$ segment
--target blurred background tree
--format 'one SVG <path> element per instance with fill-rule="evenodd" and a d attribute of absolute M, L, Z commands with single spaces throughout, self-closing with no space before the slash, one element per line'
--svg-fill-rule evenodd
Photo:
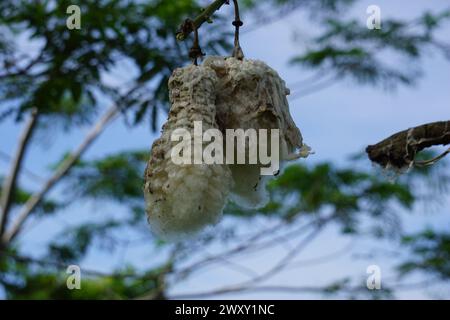
<path fill-rule="evenodd" d="M 414 235 L 402 231 L 402 209 L 411 210 L 425 199 L 433 201 L 448 190 L 449 178 L 444 161 L 432 167 L 416 169 L 392 182 L 373 169 L 364 167 L 362 157 L 356 157 L 346 168 L 327 162 L 311 165 L 293 164 L 268 185 L 272 200 L 264 209 L 242 211 L 231 202 L 225 211 L 226 221 L 196 238 L 179 244 L 166 243 L 152 237 L 146 225 L 142 188 L 142 177 L 149 150 L 127 150 L 125 140 L 123 151 L 94 159 L 84 157 L 97 138 L 115 121 L 122 121 L 131 129 L 146 122 L 153 133 L 160 128 L 159 117 L 169 111 L 167 81 L 173 69 L 186 64 L 191 40 L 180 42 L 175 39 L 176 30 L 184 19 L 197 16 L 208 2 L 190 0 L 168 1 L 84 0 L 75 2 L 67 0 L 9 0 L 0 2 L 0 122 L 13 121 L 23 127 L 14 155 L 1 154 L 10 164 L 10 170 L 1 173 L 0 258 L 0 285 L 8 299 L 53 299 L 206 298 L 234 292 L 281 292 L 306 293 L 337 297 L 395 297 L 395 290 L 402 287 L 450 281 L 450 234 L 428 228 Z M 422 55 L 436 51 L 450 59 L 450 46 L 436 39 L 435 34 L 450 17 L 450 10 L 434 14 L 427 12 L 413 21 L 383 19 L 383 29 L 372 31 L 358 21 L 341 18 L 340 12 L 351 8 L 357 0 L 242 0 L 244 19 L 252 22 L 249 28 L 258 28 L 295 10 L 306 12 L 320 32 L 311 38 L 311 45 L 292 59 L 292 65 L 311 69 L 315 74 L 308 82 L 308 87 L 291 97 L 295 99 L 323 89 L 339 80 L 349 79 L 357 85 L 369 85 L 392 90 L 399 86 L 410 85 L 419 79 Z M 343 278 L 324 286 L 312 287 L 293 282 L 292 286 L 263 285 L 265 281 L 299 264 L 297 258 L 312 241 L 331 225 L 339 226 L 341 232 L 351 238 L 372 237 L 401 244 L 402 252 L 396 255 L 398 262 L 398 284 L 380 291 L 369 291 L 357 279 Z M 89 215 L 81 222 L 60 229 L 39 255 L 27 254 L 22 240 L 29 226 L 65 214 L 70 206 L 83 201 L 93 201 L 99 205 L 112 204 L 123 209 L 117 214 L 104 209 L 100 218 Z M 67 290 L 65 269 L 73 263 L 82 266 L 88 252 L 109 255 L 123 248 L 143 243 L 145 250 L 154 252 L 154 262 L 150 268 L 126 263 L 108 273 L 82 268 L 82 290 Z M 31 145 L 41 143 L 46 134 L 66 136 L 70 133 L 85 137 L 72 149 L 70 142 L 62 147 L 71 150 L 55 159 L 47 158 L 52 173 L 45 179 L 27 169 L 27 150 Z M 224 264 L 245 275 L 248 279 L 210 291 L 194 291 L 181 295 L 170 295 L 170 288 L 207 268 Z M 201 43 L 206 54 L 231 55 L 231 18 L 219 13 L 213 17 L 213 24 L 204 25 L 201 30 Z M 235 262 L 242 255 L 262 252 L 278 245 L 285 245 L 286 252 L 271 268 L 259 273 Z M 73 4 L 81 6 L 82 26 L 80 30 L 68 30 L 66 8 Z M 425 283 L 408 283 L 408 275 L 419 272 L 425 276 Z M 265 220 L 265 228 L 254 227 L 242 228 L 242 222 Z M 405 63 L 386 64 L 383 58 L 387 51 Z M 38 188 L 19 184 L 22 175 L 37 182 Z M 324 256 L 318 262 L 333 258 Z"/>

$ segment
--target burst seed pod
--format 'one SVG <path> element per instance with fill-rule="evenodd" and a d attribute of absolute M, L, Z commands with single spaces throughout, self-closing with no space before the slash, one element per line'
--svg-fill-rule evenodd
<path fill-rule="evenodd" d="M 162 136 L 154 142 L 145 175 L 145 193 L 148 218 L 153 231 L 164 238 L 175 238 L 196 232 L 206 225 L 216 223 L 220 217 L 230 191 L 233 199 L 238 205 L 255 208 L 263 206 L 268 200 L 265 185 L 268 176 L 261 176 L 261 163 L 249 164 L 249 145 L 234 149 L 235 154 L 244 153 L 245 164 L 220 165 L 192 164 L 181 165 L 173 163 L 171 159 L 171 151 L 176 143 L 171 141 L 171 134 L 175 129 L 184 128 L 192 131 L 194 121 L 202 121 L 203 129 L 218 128 L 225 136 L 228 129 L 267 129 L 269 134 L 271 129 L 279 129 L 279 160 L 286 161 L 308 156 L 310 148 L 303 144 L 302 136 L 292 119 L 286 97 L 290 93 L 284 82 L 275 71 L 262 62 L 250 60 L 239 60 L 234 58 L 210 57 L 200 66 L 190 66 L 175 70 L 169 81 L 169 87 L 171 106 L 167 123 L 163 127 Z M 271 135 L 263 146 L 259 139 L 257 148 L 270 148 Z"/>
<path fill-rule="evenodd" d="M 290 114 L 288 102 L 286 96 L 290 93 L 285 83 L 280 77 L 277 72 L 263 62 L 254 60 L 239 60 L 231 57 L 227 58 L 219 57 L 208 57 L 203 64 L 215 70 L 219 80 L 216 90 L 217 94 L 216 103 L 216 114 L 218 125 L 225 134 L 225 129 L 267 129 L 269 134 L 267 146 L 258 146 L 270 149 L 270 129 L 279 129 L 279 156 L 282 164 L 286 161 L 308 156 L 310 148 L 304 144 L 300 131 L 295 124 Z M 267 203 L 268 199 L 265 185 L 268 180 L 268 176 L 260 176 L 261 164 L 236 164 L 230 166 L 235 183 L 232 192 L 232 198 L 243 207 L 254 208 L 261 207 Z M 246 148 L 234 151 L 249 154 L 249 145 Z"/>
<path fill-rule="evenodd" d="M 172 161 L 171 151 L 178 142 L 172 142 L 171 137 L 173 130 L 182 128 L 188 130 L 193 138 L 193 121 L 202 121 L 203 130 L 217 127 L 216 120 L 215 95 L 218 78 L 212 68 L 191 66 L 175 70 L 169 81 L 169 88 L 171 105 L 168 120 L 163 127 L 162 136 L 154 142 L 151 152 L 151 156 L 146 169 L 144 190 L 148 219 L 153 232 L 164 239 L 174 239 L 194 233 L 206 225 L 216 223 L 220 217 L 232 184 L 232 179 L 230 170 L 226 165 L 216 164 L 209 165 L 203 164 L 176 164 Z"/>

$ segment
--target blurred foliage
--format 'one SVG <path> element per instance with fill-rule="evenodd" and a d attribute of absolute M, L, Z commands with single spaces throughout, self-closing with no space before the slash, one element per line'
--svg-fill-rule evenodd
<path fill-rule="evenodd" d="M 324 23 L 324 31 L 314 39 L 312 47 L 303 54 L 290 60 L 294 64 L 300 64 L 307 67 L 325 72 L 329 75 L 334 73 L 335 79 L 350 78 L 362 84 L 379 85 L 391 90 L 399 85 L 407 85 L 414 84 L 418 77 L 420 70 L 412 62 L 433 51 L 441 51 L 445 57 L 450 58 L 450 46 L 439 41 L 435 34 L 443 24 L 450 20 L 450 9 L 436 14 L 427 12 L 413 21 L 407 22 L 395 20 L 382 19 L 382 29 L 369 30 L 366 25 L 357 20 L 344 21 L 333 18 L 327 19 Z M 393 62 L 389 64 L 383 63 L 387 56 Z M 403 68 L 399 67 L 401 61 L 405 61 Z"/>
<path fill-rule="evenodd" d="M 287 6 L 289 9 L 293 9 L 299 7 L 303 8 L 304 10 L 308 10 L 316 14 L 319 12 L 323 12 L 324 14 L 328 14 L 331 12 L 335 12 L 346 7 L 351 4 L 355 2 L 355 0 L 262 0 L 242 0 L 243 7 L 253 9 L 253 10 L 259 6 L 264 6 L 269 5 L 279 7 Z"/>
<path fill-rule="evenodd" d="M 405 248 L 409 247 L 417 260 L 405 262 L 398 271 L 405 275 L 414 270 L 421 270 L 432 273 L 441 271 L 443 278 L 448 276 L 448 235 L 438 236 L 429 232 L 414 236 L 402 236 L 398 214 L 400 206 L 409 210 L 420 198 L 420 193 L 413 180 L 423 181 L 423 173 L 419 172 L 394 183 L 370 170 L 359 170 L 352 166 L 348 168 L 338 168 L 330 163 L 321 163 L 311 166 L 297 164 L 289 166 L 275 179 L 270 182 L 268 187 L 271 200 L 267 206 L 259 210 L 244 210 L 230 203 L 224 214 L 242 219 L 252 219 L 259 216 L 268 216 L 285 219 L 288 224 L 301 219 L 315 219 L 319 212 L 332 212 L 333 221 L 346 234 L 385 237 L 399 236 Z M 64 289 L 67 275 L 59 274 L 61 267 L 82 261 L 95 244 L 97 251 L 113 252 L 120 240 L 115 237 L 129 228 L 134 228 L 142 223 L 144 215 L 144 204 L 140 200 L 141 172 L 145 162 L 144 152 L 133 151 L 92 161 L 80 162 L 69 177 L 65 196 L 69 198 L 82 198 L 96 200 L 113 200 L 139 215 L 127 215 L 123 218 L 102 218 L 101 222 L 87 222 L 63 229 L 48 246 L 47 253 L 36 262 L 18 259 L 5 259 L 2 272 L 6 278 L 0 278 L 10 298 L 57 298 L 61 299 L 76 298 L 131 298 L 148 293 L 156 280 L 148 280 L 148 272 L 142 274 L 133 269 L 117 271 L 110 275 L 97 275 L 82 282 L 83 294 Z M 324 294 L 328 295 L 349 289 L 340 282 L 324 288 Z M 362 223 L 370 217 L 372 223 Z M 49 272 L 49 268 L 55 268 L 55 272 Z"/>
<path fill-rule="evenodd" d="M 427 229 L 423 231 L 415 234 L 406 235 L 401 239 L 404 246 L 411 250 L 412 254 L 407 260 L 398 266 L 400 273 L 404 276 L 414 272 L 420 272 L 436 276 L 441 280 L 448 281 L 450 278 L 450 233 L 431 229 Z"/>
<path fill-rule="evenodd" d="M 78 192 L 80 196 L 115 201 L 128 205 L 133 205 L 134 202 L 142 203 L 142 175 L 148 156 L 148 151 L 137 151 L 135 152 L 123 152 L 106 157 L 102 159 L 89 162 L 87 161 L 80 162 L 74 167 L 69 180 L 69 187 L 72 192 Z"/>
<path fill-rule="evenodd" d="M 192 0 L 167 1 L 85 0 L 78 3 L 82 13 L 81 30 L 67 30 L 66 25 L 66 9 L 72 2 L 68 0 L 0 0 L 0 122 L 10 118 L 20 123 L 31 107 L 39 108 L 39 128 L 50 131 L 57 124 L 74 131 L 87 122 L 92 122 L 106 105 L 114 103 L 121 107 L 124 121 L 132 127 L 146 122 L 153 131 L 159 130 L 158 116 L 168 108 L 167 80 L 174 69 L 187 63 L 190 41 L 180 42 L 175 41 L 175 33 L 183 19 L 196 16 L 200 11 L 199 2 Z M 86 271 L 82 279 L 82 290 L 67 290 L 65 269 L 68 264 L 81 264 L 94 247 L 96 254 L 112 254 L 120 244 L 128 244 L 131 240 L 120 238 L 122 234 L 146 235 L 144 240 L 161 251 L 172 245 L 148 236 L 142 192 L 142 178 L 148 151 L 123 151 L 100 158 L 78 161 L 67 176 L 58 193 L 46 198 L 33 214 L 36 222 L 47 221 L 74 203 L 92 203 L 101 208 L 101 213 L 89 212 L 91 219 L 64 225 L 42 252 L 31 257 L 26 256 L 20 242 L 0 250 L 0 285 L 9 299 L 121 299 L 141 297 L 164 298 L 166 276 L 173 272 L 171 258 L 146 270 L 132 266 L 122 266 L 110 274 Z M 247 222 L 261 218 L 281 220 L 289 226 L 300 220 L 314 221 L 322 212 L 330 212 L 333 223 L 349 236 L 370 236 L 400 239 L 402 248 L 411 252 L 399 267 L 399 275 L 406 275 L 415 272 L 436 275 L 445 281 L 449 280 L 449 235 L 432 229 L 416 234 L 406 235 L 402 233 L 400 212 L 414 208 L 422 199 L 448 191 L 450 179 L 441 165 L 415 170 L 393 182 L 373 169 L 361 168 L 353 162 L 343 167 L 326 162 L 312 165 L 294 164 L 269 183 L 270 203 L 260 210 L 243 210 L 230 203 L 224 212 L 232 221 Z M 351 7 L 355 0 L 241 0 L 246 15 L 255 17 L 256 23 L 269 14 L 281 17 L 297 8 L 317 18 L 311 19 L 321 33 L 312 39 L 307 49 L 292 59 L 293 64 L 313 69 L 320 75 L 353 79 L 358 84 L 380 85 L 387 88 L 413 83 L 418 77 L 420 58 L 429 52 L 439 51 L 450 57 L 448 45 L 440 42 L 434 35 L 450 16 L 448 11 L 440 13 L 426 13 L 414 21 L 383 20 L 381 30 L 369 30 L 360 22 L 346 20 L 342 11 Z M 230 20 L 219 15 L 200 31 L 200 43 L 207 54 L 229 54 L 232 40 Z M 350 289 L 348 278 L 331 284 L 323 289 L 324 295 L 334 295 Z M 13 197 L 13 209 L 17 211 L 29 198 L 32 192 L 20 186 Z M 408 62 L 408 68 L 402 68 L 399 63 L 384 64 L 386 52 Z M 220 241 L 234 236 L 233 232 L 214 233 L 204 241 Z M 201 251 L 202 247 L 189 243 L 182 257 L 187 259 L 193 251 Z M 423 158 L 431 158 L 431 154 L 422 153 Z M 49 168 L 53 171 L 58 167 L 59 162 Z M 387 289 L 383 294 L 392 295 Z"/>
<path fill-rule="evenodd" d="M 47 1 L 19 0 L 17 1 L 1 1 L 0 8 L 1 13 L 0 26 L 4 35 L 0 40 L 0 65 L 7 73 L 0 73 L 0 99 L 4 108 L 8 106 L 7 115 L 15 114 L 18 119 L 31 107 L 37 106 L 41 114 L 64 120 L 66 126 L 79 124 L 91 120 L 101 105 L 98 96 L 102 95 L 120 103 L 126 111 L 132 113 L 134 125 L 141 122 L 147 114 L 152 117 L 150 123 L 156 123 L 157 109 L 167 109 L 167 91 L 166 84 L 172 70 L 187 62 L 187 47 L 177 42 L 173 36 L 174 32 L 185 17 L 197 14 L 201 9 L 193 0 L 171 1 L 86 0 L 79 3 L 82 16 L 82 26 L 80 30 L 69 30 L 66 26 L 66 8 L 73 3 L 69 0 Z M 120 88 L 109 85 L 105 79 L 104 75 L 125 61 L 130 61 L 138 74 L 131 85 L 140 88 L 122 97 Z M 202 37 L 202 44 L 209 54 L 222 53 L 231 47 L 221 34 L 217 36 Z M 20 45 L 15 39 L 20 38 L 36 47 L 33 57 L 26 53 L 19 55 L 17 49 Z M 221 26 L 220 19 L 210 28 L 215 29 Z M 9 112 L 14 107 L 15 112 Z"/>
<path fill-rule="evenodd" d="M 82 276 L 80 286 L 82 290 L 67 290 L 67 279 L 69 275 L 66 271 L 66 265 L 57 262 L 32 260 L 18 256 L 12 252 L 8 252 L 5 258 L 0 261 L 0 281 L 7 292 L 9 298 L 16 299 L 124 299 L 138 297 L 154 291 L 159 291 L 162 285 L 161 280 L 161 275 L 168 271 L 168 266 L 164 266 L 152 269 L 138 276 L 135 275 L 135 271 L 132 267 L 128 267 L 115 274 L 109 275 L 104 275 L 84 270 Z M 43 264 L 46 268 L 40 268 Z"/>
<path fill-rule="evenodd" d="M 450 176 L 431 167 L 423 168 L 398 179 L 394 182 L 390 181 L 387 175 L 365 170 L 358 170 L 357 166 L 340 169 L 328 162 L 315 164 L 314 166 L 292 165 L 286 168 L 283 174 L 269 182 L 270 202 L 261 210 L 245 210 L 232 203 L 228 205 L 226 213 L 242 217 L 247 217 L 263 215 L 280 217 L 289 221 L 307 215 L 316 216 L 318 212 L 327 211 L 332 212 L 335 222 L 339 224 L 343 233 L 348 234 L 365 234 L 369 233 L 379 237 L 387 236 L 394 237 L 400 235 L 400 218 L 396 212 L 400 209 L 411 210 L 419 200 L 428 197 L 424 192 L 436 193 L 442 196 L 441 187 L 450 185 Z M 371 219 L 370 228 L 363 229 L 367 226 L 366 219 Z M 440 180 L 442 184 L 435 184 L 436 180 Z M 431 176 L 435 179 L 425 179 Z M 418 188 L 419 183 L 424 188 Z"/>
<path fill-rule="evenodd" d="M 58 201 L 47 199 L 38 205 L 36 209 L 36 215 L 42 216 L 51 214 L 63 209 L 65 207 L 65 203 Z M 19 207 L 24 204 L 29 200 L 32 195 L 31 192 L 25 190 L 21 188 L 16 187 L 12 199 L 12 204 L 13 208 L 15 207 Z M 3 185 L 3 179 L 0 175 L 0 185 Z M 2 194 L 2 190 L 0 188 L 0 198 Z"/>

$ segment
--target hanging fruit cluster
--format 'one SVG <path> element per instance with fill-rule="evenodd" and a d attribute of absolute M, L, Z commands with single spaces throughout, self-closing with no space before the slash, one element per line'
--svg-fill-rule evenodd
<path fill-rule="evenodd" d="M 196 28 L 194 44 L 191 54 L 194 64 L 174 70 L 169 82 L 169 94 L 171 106 L 168 119 L 163 128 L 162 136 L 153 143 L 150 159 L 146 168 L 144 190 L 149 223 L 153 231 L 161 237 L 168 239 L 178 238 L 197 232 L 205 226 L 216 223 L 220 218 L 229 197 L 237 204 L 249 208 L 257 208 L 265 205 L 268 199 L 265 188 L 267 177 L 261 175 L 261 164 L 219 164 L 175 164 L 171 157 L 172 150 L 178 142 L 172 141 L 171 136 L 175 129 L 185 129 L 194 135 L 194 121 L 201 121 L 203 130 L 216 129 L 225 134 L 227 129 L 268 129 L 279 129 L 279 155 L 281 162 L 308 156 L 309 148 L 303 144 L 301 133 L 292 120 L 286 96 L 290 93 L 284 82 L 275 71 L 263 62 L 244 59 L 240 48 L 238 34 L 241 24 L 237 13 L 235 48 L 233 57 L 208 57 L 199 67 L 196 60 L 202 53 L 198 45 L 198 34 Z M 235 151 L 248 155 L 248 146 Z"/>

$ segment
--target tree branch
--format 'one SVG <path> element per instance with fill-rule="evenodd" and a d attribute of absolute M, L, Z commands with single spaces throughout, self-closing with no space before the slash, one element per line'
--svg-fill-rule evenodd
<path fill-rule="evenodd" d="M 5 180 L 2 189 L 0 202 L 1 206 L 0 219 L 0 236 L 2 236 L 4 232 L 8 222 L 8 215 L 12 204 L 15 191 L 16 183 L 18 175 L 22 166 L 23 161 L 25 153 L 36 124 L 38 116 L 38 109 L 33 109 L 30 117 L 19 139 L 18 146 L 16 153 L 13 159 L 11 168 L 10 172 L 8 176 Z"/>
<path fill-rule="evenodd" d="M 44 180 L 44 178 L 35 173 L 29 169 L 25 168 L 27 167 L 22 166 L 21 171 L 27 176 L 31 179 L 37 182 L 43 182 Z M 11 160 L 12 162 L 13 157 L 9 155 L 5 152 L 1 150 L 0 151 L 0 159 L 4 161 L 5 162 L 10 163 Z"/>
<path fill-rule="evenodd" d="M 65 271 L 69 264 L 58 261 L 55 261 L 46 259 L 42 259 L 34 258 L 29 256 L 19 255 L 9 252 L 4 252 L 4 256 L 13 259 L 19 263 L 26 264 L 33 264 L 38 265 L 44 267 L 52 267 L 59 268 Z M 120 278 L 139 278 L 140 276 L 136 274 L 130 273 L 123 273 L 125 274 L 117 273 L 106 273 L 101 271 L 89 269 L 82 267 L 83 273 L 87 275 L 99 277 Z"/>
<path fill-rule="evenodd" d="M 291 102 L 317 92 L 326 89 L 331 86 L 338 83 L 338 81 L 339 81 L 337 76 L 331 76 L 333 77 L 324 80 L 320 82 L 319 81 L 303 88 L 298 90 L 288 97 L 289 102 Z"/>
<path fill-rule="evenodd" d="M 389 166 L 399 169 L 407 167 L 414 162 L 416 154 L 426 148 L 433 146 L 450 144 L 450 121 L 443 121 L 439 122 L 430 123 L 399 132 L 376 144 L 368 146 L 366 150 L 370 160 L 380 165 L 385 168 Z"/>
<path fill-rule="evenodd" d="M 229 0 L 216 0 L 203 10 L 202 13 L 193 20 L 187 19 L 181 26 L 179 30 L 176 35 L 177 40 L 184 41 L 194 29 L 199 29 L 202 24 L 209 21 L 214 12 L 218 10 L 225 4 L 229 4 Z"/>
<path fill-rule="evenodd" d="M 307 246 L 320 234 L 324 227 L 327 222 L 331 221 L 332 217 L 320 222 L 310 234 L 297 243 L 297 245 L 293 248 L 279 261 L 272 267 L 270 269 L 254 278 L 242 283 L 242 285 L 251 285 L 259 282 L 260 281 L 265 281 L 270 278 L 279 273 L 288 266 L 291 261 Z"/>
<path fill-rule="evenodd" d="M 176 299 L 183 299 L 207 297 L 213 295 L 218 295 L 236 292 L 258 291 L 260 288 L 263 292 L 265 287 L 255 287 L 257 283 L 263 282 L 271 278 L 286 268 L 289 264 L 315 237 L 319 235 L 328 222 L 332 221 L 335 215 L 331 215 L 313 222 L 314 229 L 311 233 L 304 237 L 285 255 L 273 266 L 268 270 L 245 281 L 232 285 L 217 289 L 214 289 L 210 291 L 186 294 L 182 294 L 179 296 L 169 297 Z M 186 276 L 186 271 L 193 266 L 181 271 Z M 198 269 L 202 267 L 201 263 L 196 265 Z M 223 255 L 219 255 L 218 257 L 223 257 Z M 259 232 L 256 236 L 260 236 Z M 209 262 L 211 258 L 207 259 Z"/>
<path fill-rule="evenodd" d="M 318 287 L 299 287 L 279 285 L 265 285 L 267 286 L 247 287 L 243 286 L 231 287 L 224 288 L 208 291 L 199 292 L 195 292 L 176 294 L 167 298 L 174 300 L 186 300 L 193 299 L 210 298 L 214 296 L 224 295 L 234 293 L 276 292 L 295 293 L 312 293 L 319 294 L 324 292 L 326 288 Z"/>
<path fill-rule="evenodd" d="M 306 260 L 301 260 L 290 263 L 290 264 L 287 269 L 295 269 L 301 267 L 307 267 L 316 266 L 336 259 L 342 256 L 349 254 L 351 249 L 353 246 L 353 242 L 351 242 L 343 248 L 330 254 L 325 255 L 318 257 Z"/>
<path fill-rule="evenodd" d="M 109 109 L 107 111 L 103 116 L 91 129 L 83 141 L 61 164 L 55 172 L 44 184 L 41 190 L 32 195 L 24 205 L 16 220 L 8 232 L 3 235 L 2 241 L 5 245 L 11 242 L 16 237 L 27 218 L 39 204 L 43 200 L 44 196 L 48 193 L 61 178 L 65 176 L 82 155 L 103 131 L 106 127 L 118 114 L 120 110 L 118 106 L 114 105 Z"/>
<path fill-rule="evenodd" d="M 429 166 L 434 164 L 443 158 L 450 154 L 450 148 L 449 148 L 441 154 L 431 159 L 426 160 L 422 161 L 415 161 L 415 165 L 420 167 Z"/>
<path fill-rule="evenodd" d="M 17 72 L 11 73 L 0 74 L 0 79 L 11 77 L 22 76 L 27 74 L 33 67 L 34 66 L 40 62 L 42 62 L 43 56 L 44 58 L 45 48 L 47 47 L 44 47 L 37 56 L 36 58 L 30 60 L 28 64 L 25 67 L 21 68 L 17 68 Z"/>
<path fill-rule="evenodd" d="M 300 294 L 310 293 L 315 294 L 347 293 L 348 294 L 370 294 L 371 292 L 363 285 L 350 285 L 340 288 L 339 291 L 334 292 L 333 287 L 327 286 L 320 287 L 308 286 L 271 285 L 263 285 L 261 286 L 257 286 L 251 287 L 241 286 L 221 288 L 215 290 L 194 292 L 182 293 L 169 296 L 168 298 L 174 300 L 205 299 L 210 299 L 214 296 L 225 295 L 235 293 L 247 293 L 274 292 Z M 415 290 L 430 287 L 434 285 L 442 283 L 441 279 L 432 278 L 430 279 L 414 283 L 395 283 L 389 286 L 389 288 L 393 288 L 399 291 Z"/>
<path fill-rule="evenodd" d="M 248 239 L 243 241 L 239 240 L 239 245 L 235 247 L 215 255 L 206 257 L 187 266 L 179 270 L 176 270 L 178 280 L 184 279 L 188 275 L 198 272 L 209 265 L 217 263 L 221 263 L 222 258 L 229 259 L 240 254 L 247 254 L 254 253 L 258 251 L 265 250 L 282 242 L 286 239 L 294 239 L 296 236 L 304 234 L 305 231 L 312 227 L 315 227 L 323 221 L 324 222 L 332 218 L 331 215 L 330 217 L 321 218 L 311 221 L 285 233 L 282 235 L 276 234 L 277 231 L 287 224 L 284 220 L 282 222 L 264 229 L 254 234 Z"/>

